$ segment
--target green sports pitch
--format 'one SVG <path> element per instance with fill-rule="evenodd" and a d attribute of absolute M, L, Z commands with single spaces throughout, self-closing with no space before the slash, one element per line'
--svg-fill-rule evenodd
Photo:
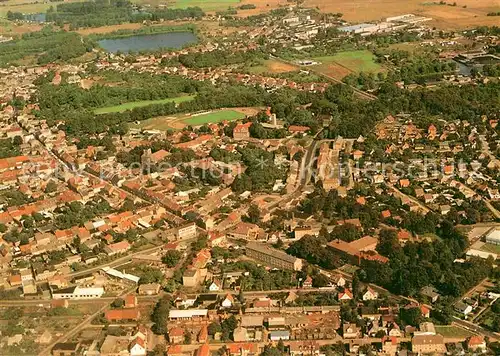
<path fill-rule="evenodd" d="M 202 125 L 208 123 L 216 123 L 224 121 L 229 121 L 241 119 L 245 118 L 245 114 L 237 111 L 231 110 L 221 110 L 223 111 L 218 111 L 210 113 L 190 117 L 182 120 L 185 124 L 190 125 L 195 125 L 193 126 Z"/>
<path fill-rule="evenodd" d="M 155 100 L 149 100 L 139 101 L 124 103 L 119 105 L 111 106 L 100 108 L 95 109 L 94 112 L 95 114 L 118 113 L 140 107 L 143 107 L 156 104 L 164 104 L 174 102 L 178 104 L 184 102 L 189 101 L 194 99 L 194 96 L 189 96 L 185 95 L 187 96 L 182 96 L 174 98 L 170 98 Z"/>

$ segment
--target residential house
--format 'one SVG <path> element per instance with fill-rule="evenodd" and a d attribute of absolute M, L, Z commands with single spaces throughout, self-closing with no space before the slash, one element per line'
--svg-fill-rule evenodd
<path fill-rule="evenodd" d="M 378 293 L 375 291 L 370 287 L 369 286 L 365 292 L 362 297 L 363 301 L 374 300 L 376 300 L 378 297 Z"/>
<path fill-rule="evenodd" d="M 439 299 L 440 295 L 434 288 L 430 286 L 425 286 L 427 287 L 423 287 L 420 291 L 420 294 L 425 297 L 427 297 L 430 301 L 430 302 L 434 303 Z"/>
<path fill-rule="evenodd" d="M 360 332 L 358 327 L 353 323 L 344 323 L 342 327 L 343 334 L 343 338 L 346 339 L 354 339 L 359 337 L 360 336 Z"/>
<path fill-rule="evenodd" d="M 313 286 L 313 282 L 312 278 L 308 275 L 304 281 L 302 285 L 303 288 L 312 288 Z"/>
<path fill-rule="evenodd" d="M 454 310 L 458 312 L 466 318 L 472 311 L 473 309 L 473 307 L 469 305 L 462 301 L 460 301 L 454 304 Z"/>
<path fill-rule="evenodd" d="M 175 344 L 180 344 L 184 342 L 184 329 L 179 327 L 173 327 L 168 331 L 168 335 L 170 343 Z"/>
<path fill-rule="evenodd" d="M 249 132 L 251 125 L 252 127 L 252 122 L 248 122 L 244 124 L 239 124 L 234 127 L 233 132 L 233 136 L 234 140 L 248 140 L 250 137 L 250 132 Z"/>
<path fill-rule="evenodd" d="M 134 308 L 129 308 L 131 309 L 115 309 L 107 310 L 105 313 L 105 317 L 109 322 L 126 321 L 138 321 L 140 317 L 140 313 L 138 309 Z"/>
<path fill-rule="evenodd" d="M 222 290 L 222 284 L 219 280 L 215 279 L 211 282 L 211 283 L 208 288 L 209 291 L 213 292 Z"/>
<path fill-rule="evenodd" d="M 350 289 L 346 288 L 341 292 L 340 291 L 338 295 L 338 299 L 339 301 L 343 301 L 352 300 L 353 299 L 353 295 Z"/>
<path fill-rule="evenodd" d="M 157 295 L 159 292 L 161 288 L 160 284 L 156 283 L 151 283 L 149 284 L 143 284 L 139 286 L 138 290 L 138 294 L 141 295 Z"/>
<path fill-rule="evenodd" d="M 224 308 L 231 308 L 233 306 L 234 302 L 234 297 L 230 294 L 228 293 L 223 300 L 222 299 L 221 306 Z"/>
<path fill-rule="evenodd" d="M 470 337 L 467 339 L 467 346 L 468 350 L 475 352 L 479 352 L 483 353 L 487 351 L 487 346 L 484 337 L 479 335 L 475 335 Z"/>

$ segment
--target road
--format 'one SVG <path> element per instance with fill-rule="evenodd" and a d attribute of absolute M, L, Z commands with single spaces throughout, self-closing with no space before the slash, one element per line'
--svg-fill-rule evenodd
<path fill-rule="evenodd" d="M 430 209 L 417 199 L 402 192 L 393 185 L 394 184 L 387 183 L 387 184 L 390 188 L 394 190 L 394 191 L 398 196 L 403 197 L 407 199 L 417 205 L 424 214 L 424 215 L 431 211 Z"/>

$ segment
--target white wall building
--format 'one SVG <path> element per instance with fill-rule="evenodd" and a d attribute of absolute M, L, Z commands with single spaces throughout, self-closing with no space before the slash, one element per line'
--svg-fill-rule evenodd
<path fill-rule="evenodd" d="M 104 293 L 104 287 L 90 287 L 86 288 L 77 286 L 52 291 L 52 295 L 53 299 L 90 299 L 101 298 Z"/>

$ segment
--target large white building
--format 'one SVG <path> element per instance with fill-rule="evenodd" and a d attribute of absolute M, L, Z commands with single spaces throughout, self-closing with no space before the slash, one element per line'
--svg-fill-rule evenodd
<path fill-rule="evenodd" d="M 193 238 L 197 236 L 197 227 L 195 223 L 193 222 L 194 223 L 189 223 L 182 226 L 178 227 L 177 231 L 177 235 L 178 239 L 186 239 Z"/>
<path fill-rule="evenodd" d="M 486 243 L 497 244 L 495 245 L 500 245 L 500 228 L 496 228 L 490 232 L 486 235 Z"/>
<path fill-rule="evenodd" d="M 53 299 L 93 299 L 102 297 L 104 293 L 104 287 L 89 287 L 87 288 L 76 286 L 66 288 L 52 291 L 52 295 Z"/>

